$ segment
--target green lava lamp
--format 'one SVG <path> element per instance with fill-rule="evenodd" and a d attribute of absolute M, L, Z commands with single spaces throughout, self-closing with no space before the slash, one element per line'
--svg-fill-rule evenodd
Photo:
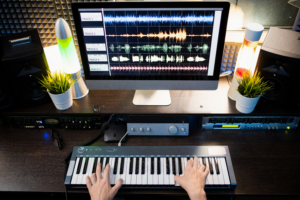
<path fill-rule="evenodd" d="M 87 95 L 89 91 L 85 83 L 82 78 L 81 73 L 81 68 L 77 55 L 76 47 L 75 47 L 72 35 L 70 28 L 68 24 L 64 19 L 60 18 L 58 20 L 57 18 L 55 25 L 55 29 L 56 37 L 61 57 L 62 61 L 63 69 L 66 73 L 71 74 L 72 79 L 77 81 L 71 87 L 72 91 L 73 99 L 79 99 Z"/>

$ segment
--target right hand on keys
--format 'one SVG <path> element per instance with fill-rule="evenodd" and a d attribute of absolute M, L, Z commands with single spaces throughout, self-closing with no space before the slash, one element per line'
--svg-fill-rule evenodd
<path fill-rule="evenodd" d="M 100 163 L 97 164 L 96 173 L 91 174 L 91 177 L 87 176 L 86 179 L 86 183 L 90 196 L 91 196 L 91 200 L 112 200 L 122 185 L 123 180 L 119 179 L 116 183 L 114 187 L 111 187 L 110 182 L 109 171 L 110 173 L 110 166 L 111 165 L 107 164 L 104 170 L 103 176 L 102 178 Z"/>
<path fill-rule="evenodd" d="M 178 176 L 177 174 L 174 178 L 174 179 L 180 186 L 186 190 L 191 200 L 206 200 L 206 195 L 204 189 L 206 179 L 209 172 L 209 167 L 204 167 L 206 166 L 202 165 L 198 168 L 198 158 L 194 156 L 193 162 L 192 160 L 188 160 L 186 168 L 183 176 Z"/>

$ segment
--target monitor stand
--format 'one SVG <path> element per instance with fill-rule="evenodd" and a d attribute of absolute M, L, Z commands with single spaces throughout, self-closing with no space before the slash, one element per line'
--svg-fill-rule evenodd
<path fill-rule="evenodd" d="M 154 105 L 167 106 L 171 104 L 171 99 L 169 90 L 136 90 L 135 93 L 133 100 L 133 104 L 136 105 Z"/>

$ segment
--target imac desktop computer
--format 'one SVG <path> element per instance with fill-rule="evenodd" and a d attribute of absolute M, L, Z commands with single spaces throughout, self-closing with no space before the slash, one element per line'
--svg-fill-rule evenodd
<path fill-rule="evenodd" d="M 136 90 L 133 100 L 134 105 L 169 105 L 171 101 L 169 90 L 216 90 L 218 86 L 219 76 L 230 4 L 226 2 L 174 1 L 139 1 L 137 2 L 107 2 L 85 3 L 73 3 L 72 8 L 86 81 L 88 88 L 92 90 Z"/>

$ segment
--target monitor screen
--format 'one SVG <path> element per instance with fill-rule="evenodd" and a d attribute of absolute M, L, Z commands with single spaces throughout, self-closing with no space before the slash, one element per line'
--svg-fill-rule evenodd
<path fill-rule="evenodd" d="M 129 80 L 140 81 L 144 80 L 163 81 L 185 81 L 218 80 L 219 75 L 226 28 L 228 15 L 229 3 L 219 2 L 127 2 L 114 2 L 106 3 L 103 2 L 99 3 L 78 3 L 73 4 L 73 12 L 85 75 L 87 80 L 120 80 L 124 81 Z"/>

